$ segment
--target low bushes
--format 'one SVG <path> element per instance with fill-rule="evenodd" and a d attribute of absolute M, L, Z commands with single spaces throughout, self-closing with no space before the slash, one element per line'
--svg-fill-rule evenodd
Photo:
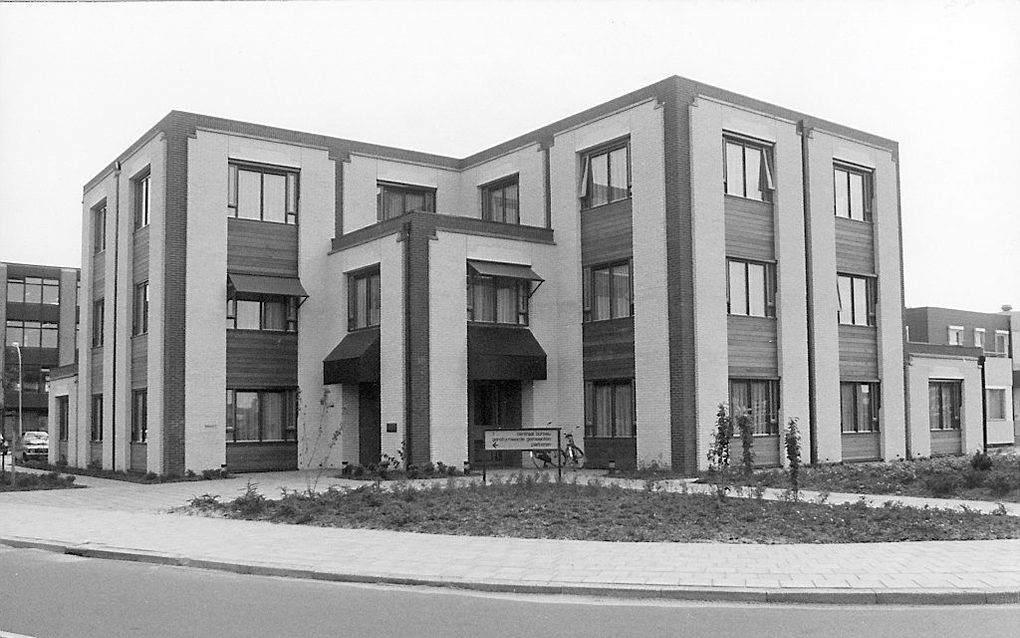
<path fill-rule="evenodd" d="M 75 476 L 63 476 L 57 472 L 51 472 L 44 474 L 21 472 L 16 473 L 14 486 L 10 485 L 10 472 L 0 472 L 0 492 L 41 490 L 62 489 L 83 487 L 79 485 L 74 485 Z"/>
<path fill-rule="evenodd" d="M 189 469 L 184 475 L 173 473 L 164 474 L 129 472 L 103 469 L 92 461 L 86 468 L 69 466 L 65 463 L 60 463 L 53 465 L 41 462 L 28 462 L 26 467 L 100 478 L 147 484 L 222 479 L 231 477 L 230 473 L 220 469 L 210 469 L 204 470 L 199 474 Z"/>

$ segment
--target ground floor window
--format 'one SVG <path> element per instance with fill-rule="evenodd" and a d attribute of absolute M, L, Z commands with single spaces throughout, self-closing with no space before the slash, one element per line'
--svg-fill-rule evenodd
<path fill-rule="evenodd" d="M 634 438 L 636 428 L 634 386 L 633 380 L 613 380 L 611 381 L 591 381 L 585 383 L 586 405 L 586 436 L 598 438 Z"/>
<path fill-rule="evenodd" d="M 58 440 L 64 442 L 68 441 L 69 411 L 69 396 L 58 396 L 56 400 L 58 427 Z"/>
<path fill-rule="evenodd" d="M 132 397 L 132 406 L 131 441 L 137 443 L 144 443 L 147 439 L 147 389 L 133 390 Z"/>
<path fill-rule="evenodd" d="M 232 442 L 296 441 L 296 392 L 292 390 L 250 390 L 226 390 L 226 441 Z"/>
<path fill-rule="evenodd" d="M 100 443 L 103 439 L 103 396 L 101 393 L 92 395 L 91 414 L 91 441 Z"/>
<path fill-rule="evenodd" d="M 961 429 L 962 383 L 958 381 L 929 381 L 929 424 L 931 430 L 957 430 Z"/>
<path fill-rule="evenodd" d="M 878 383 L 862 382 L 847 382 L 840 384 L 841 394 L 841 418 L 842 432 L 846 433 L 863 432 L 879 432 L 879 387 Z"/>
<path fill-rule="evenodd" d="M 731 414 L 736 424 L 736 418 L 747 412 L 752 421 L 754 435 L 778 435 L 779 385 L 778 380 L 734 379 L 730 379 L 730 404 Z"/>

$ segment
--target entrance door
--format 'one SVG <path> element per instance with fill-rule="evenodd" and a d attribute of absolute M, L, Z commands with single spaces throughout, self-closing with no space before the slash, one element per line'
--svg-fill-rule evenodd
<path fill-rule="evenodd" d="M 469 461 L 472 466 L 485 462 L 488 466 L 507 467 L 520 467 L 521 455 L 519 451 L 496 452 L 484 450 L 484 431 L 488 429 L 519 429 L 521 425 L 521 385 L 519 380 L 509 381 L 471 381 L 468 386 L 469 432 Z"/>
<path fill-rule="evenodd" d="M 380 463 L 381 458 L 381 425 L 380 386 L 376 383 L 360 383 L 359 388 L 359 463 L 363 466 Z"/>

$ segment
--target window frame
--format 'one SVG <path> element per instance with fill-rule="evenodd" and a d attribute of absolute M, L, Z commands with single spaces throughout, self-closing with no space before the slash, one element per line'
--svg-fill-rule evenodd
<path fill-rule="evenodd" d="M 880 414 L 881 406 L 880 381 L 840 381 L 840 400 L 841 434 L 868 433 L 877 433 L 881 431 Z M 852 407 L 852 423 L 848 425 L 843 420 L 844 412 L 846 408 L 843 403 L 843 388 L 852 385 L 853 402 Z M 868 387 L 870 417 L 865 424 L 862 420 L 862 416 L 858 411 L 861 405 L 862 387 Z M 870 429 L 861 429 L 863 424 Z"/>
<path fill-rule="evenodd" d="M 996 355 L 1009 356 L 1010 336 L 1010 331 L 996 330 L 994 337 L 994 352 Z M 1002 344 L 1002 350 L 999 349 L 1000 339 Z"/>
<path fill-rule="evenodd" d="M 132 190 L 133 224 L 136 231 L 148 226 L 150 222 L 151 196 L 151 171 L 150 167 L 145 167 L 139 174 L 132 178 L 131 182 Z"/>
<path fill-rule="evenodd" d="M 377 180 L 377 222 L 401 217 L 413 211 L 408 209 L 407 194 L 423 195 L 424 205 L 420 212 L 436 213 L 437 191 L 436 187 L 427 186 L 381 180 Z M 401 197 L 401 214 L 384 216 L 384 205 L 386 193 L 399 193 Z"/>
<path fill-rule="evenodd" d="M 148 330 L 149 316 L 149 280 L 135 284 L 134 289 L 132 316 L 132 336 L 138 336 L 147 334 Z"/>
<path fill-rule="evenodd" d="M 866 327 L 877 327 L 877 302 L 878 298 L 877 283 L 877 277 L 873 276 L 838 272 L 837 277 L 837 321 L 839 325 Z M 855 282 L 862 279 L 865 283 L 865 312 L 866 316 L 865 323 L 858 323 L 856 315 L 857 306 L 856 299 L 857 293 L 855 283 Z M 844 303 L 839 283 L 842 278 L 849 279 L 850 302 L 848 311 L 850 315 L 850 322 L 843 322 L 842 317 Z"/>
<path fill-rule="evenodd" d="M 132 389 L 131 425 L 130 440 L 133 443 L 147 443 L 147 416 L 148 412 L 147 397 L 147 388 Z"/>
<path fill-rule="evenodd" d="M 60 305 L 60 280 L 51 277 L 21 276 L 15 275 L 7 277 L 6 286 L 6 302 L 46 305 Z M 39 301 L 28 301 L 30 289 L 37 290 Z M 56 289 L 56 300 L 47 301 L 47 291 L 51 292 Z M 11 294 L 13 286 L 20 289 L 20 294 Z"/>
<path fill-rule="evenodd" d="M 227 444 L 236 443 L 246 444 L 257 443 L 284 443 L 297 442 L 297 425 L 298 411 L 297 388 L 278 388 L 258 389 L 232 388 L 226 390 L 225 411 L 225 431 Z M 258 439 L 237 439 L 237 403 L 236 396 L 238 392 L 245 393 L 253 393 L 257 395 L 258 415 Z M 267 411 L 264 407 L 264 397 L 268 394 L 282 394 L 284 399 L 282 416 L 284 420 L 281 427 L 283 438 L 266 438 L 266 422 L 265 418 Z M 230 416 L 226 416 L 226 410 L 231 410 Z"/>
<path fill-rule="evenodd" d="M 489 325 L 495 325 L 515 327 L 530 327 L 530 310 L 531 280 L 512 277 L 501 277 L 473 274 L 469 272 L 466 279 L 466 316 L 469 323 Z M 493 320 L 478 319 L 475 304 L 475 286 L 492 281 L 492 304 L 491 311 Z M 500 314 L 499 293 L 502 284 L 504 288 L 512 285 L 514 289 L 514 299 L 515 307 L 512 313 L 515 319 L 514 323 L 499 321 Z"/>
<path fill-rule="evenodd" d="M 23 348 L 46 348 L 53 349 L 59 347 L 59 324 L 54 322 L 45 322 L 36 320 L 20 319 L 7 319 L 5 323 L 6 333 L 5 345 L 9 346 L 16 342 Z M 37 333 L 38 339 L 29 343 L 29 330 Z M 53 344 L 47 345 L 44 337 L 48 335 L 53 335 Z"/>
<path fill-rule="evenodd" d="M 874 170 L 869 168 L 841 160 L 833 159 L 833 206 L 834 216 L 847 220 L 869 223 L 873 221 L 874 198 Z M 860 176 L 862 180 L 862 191 L 861 196 L 863 209 L 859 217 L 854 216 L 854 212 L 852 208 L 853 196 L 851 189 L 852 183 L 852 175 Z M 839 215 L 838 194 L 836 184 L 839 177 L 838 172 L 846 173 L 846 191 L 847 197 L 846 206 L 847 216 Z"/>
<path fill-rule="evenodd" d="M 279 166 L 247 161 L 228 159 L 228 187 L 227 202 L 228 218 L 233 218 L 287 225 L 297 225 L 300 211 L 300 169 L 291 167 Z M 239 216 L 240 207 L 239 203 L 240 193 L 239 188 L 241 171 L 259 173 L 259 219 Z M 284 177 L 284 200 L 283 221 L 266 219 L 265 202 L 265 178 L 266 174 Z"/>
<path fill-rule="evenodd" d="M 90 422 L 90 441 L 94 443 L 99 443 L 103 441 L 103 393 L 95 393 L 91 395 Z"/>
<path fill-rule="evenodd" d="M 67 442 L 69 438 L 69 395 L 65 395 L 56 397 L 56 405 L 58 429 L 58 441 L 63 442 Z"/>
<path fill-rule="evenodd" d="M 986 341 L 986 328 L 974 328 L 973 335 L 973 343 L 974 347 L 980 347 L 984 352 Z M 980 340 L 978 337 L 980 334 Z"/>
<path fill-rule="evenodd" d="M 486 221 L 515 225 L 520 225 L 520 196 L 519 173 L 514 174 L 480 185 L 479 189 L 481 200 L 481 218 Z M 506 216 L 507 210 L 505 194 L 502 199 L 502 210 L 498 216 L 492 209 L 492 202 L 491 195 L 497 191 L 504 191 L 511 186 L 515 187 L 517 192 L 516 203 L 516 220 L 508 221 Z"/>
<path fill-rule="evenodd" d="M 104 344 L 104 332 L 105 310 L 105 299 L 101 298 L 93 301 L 92 316 L 92 338 L 91 342 L 93 348 L 102 347 Z"/>
<path fill-rule="evenodd" d="M 581 175 L 578 186 L 578 195 L 582 211 L 595 209 L 632 198 L 632 155 L 630 139 L 630 135 L 597 145 L 579 153 L 580 161 Z M 621 149 L 625 149 L 626 161 L 626 182 L 625 195 L 614 199 L 612 178 L 613 172 L 611 154 Z M 593 160 L 606 156 L 606 167 L 607 193 L 605 202 L 592 204 L 593 182 L 593 175 L 592 166 Z"/>
<path fill-rule="evenodd" d="M 963 340 L 965 327 L 950 324 L 947 328 L 947 345 L 954 346 L 964 346 Z"/>
<path fill-rule="evenodd" d="M 773 203 L 776 187 L 775 182 L 774 159 L 775 143 L 724 130 L 722 138 L 723 182 L 723 195 L 767 203 Z M 761 154 L 760 166 L 764 162 L 765 170 L 765 188 L 761 189 L 762 195 L 761 199 L 748 195 L 747 180 L 747 148 L 758 150 Z M 730 176 L 727 144 L 733 144 L 741 147 L 741 194 L 729 193 Z M 759 186 L 761 186 L 762 175 L 759 168 Z"/>
<path fill-rule="evenodd" d="M 254 332 L 263 332 L 297 334 L 298 330 L 298 298 L 293 296 L 277 295 L 240 295 L 228 293 L 226 301 L 226 330 L 240 330 Z M 237 323 L 237 305 L 239 301 L 258 304 L 258 328 L 238 328 Z M 266 327 L 267 323 L 266 303 L 284 304 L 284 329 Z"/>
<path fill-rule="evenodd" d="M 636 439 L 638 426 L 637 404 L 636 400 L 635 379 L 631 378 L 611 378 L 609 379 L 592 379 L 584 381 L 585 398 L 585 422 L 584 435 L 585 439 L 612 440 L 621 440 Z M 597 434 L 599 427 L 596 417 L 596 389 L 601 387 L 610 388 L 610 405 L 609 410 L 611 421 L 609 425 L 610 436 L 601 436 Z M 630 395 L 631 434 L 618 434 L 617 409 L 618 389 L 622 387 L 628 387 Z"/>
<path fill-rule="evenodd" d="M 962 431 L 963 415 L 963 399 L 962 382 L 958 380 L 946 379 L 929 379 L 929 431 Z M 931 419 L 932 388 L 937 388 L 939 397 L 938 424 L 932 424 Z M 949 406 L 948 413 L 944 401 L 946 395 L 944 390 L 949 390 L 949 398 L 956 401 L 955 423 L 953 419 L 954 415 L 952 411 L 953 406 Z M 950 422 L 946 428 L 946 420 Z"/>
<path fill-rule="evenodd" d="M 629 258 L 621 260 L 588 266 L 583 269 L 582 277 L 583 321 L 587 323 L 632 317 L 634 313 L 633 272 L 633 258 Z M 595 317 L 595 307 L 595 278 L 599 271 L 608 271 L 610 286 L 609 293 L 610 305 L 608 317 Z M 613 275 L 615 270 L 626 265 L 628 269 L 627 291 L 628 303 L 627 313 L 623 314 L 617 314 L 617 301 L 619 297 L 617 293 L 616 279 Z"/>
<path fill-rule="evenodd" d="M 106 248 L 106 230 L 107 204 L 105 199 L 90 209 L 92 225 L 93 254 L 96 255 L 103 253 Z"/>
<path fill-rule="evenodd" d="M 987 414 L 988 421 L 1003 421 L 1010 420 L 1012 409 L 1009 399 L 1011 398 L 1007 388 L 1001 387 L 985 387 L 985 402 L 988 407 Z M 997 403 L 1000 412 L 999 416 L 994 416 L 991 407 Z M 992 393 L 997 393 L 1001 399 L 997 402 L 992 401 Z"/>
<path fill-rule="evenodd" d="M 381 293 L 381 269 L 379 263 L 370 266 L 346 273 L 347 297 L 347 331 L 351 332 L 378 327 L 381 323 L 382 314 Z M 358 325 L 361 319 L 357 314 L 358 304 L 358 284 L 360 280 L 365 280 L 365 305 L 366 316 L 362 325 Z M 378 283 L 374 286 L 375 294 L 373 298 L 373 279 Z M 372 322 L 374 309 L 377 320 Z"/>
<path fill-rule="evenodd" d="M 726 295 L 727 315 L 732 316 L 739 316 L 769 318 L 776 319 L 777 307 L 776 301 L 777 293 L 777 262 L 744 259 L 740 258 L 727 258 L 726 283 Z M 762 283 L 763 291 L 764 314 L 751 314 L 751 279 L 750 274 L 752 265 L 757 266 L 762 266 L 764 270 Z M 742 264 L 744 268 L 744 306 L 748 313 L 733 313 L 733 298 L 731 268 L 735 264 Z"/>
<path fill-rule="evenodd" d="M 780 429 L 781 393 L 781 384 L 780 379 L 773 378 L 729 377 L 728 382 L 728 391 L 727 400 L 730 411 L 730 415 L 735 429 L 737 416 L 734 410 L 734 387 L 738 385 L 746 385 L 748 398 L 753 395 L 752 384 L 764 384 L 767 408 L 767 413 L 764 420 L 764 431 L 755 423 L 754 437 L 778 436 Z M 734 437 L 740 434 L 734 430 Z"/>

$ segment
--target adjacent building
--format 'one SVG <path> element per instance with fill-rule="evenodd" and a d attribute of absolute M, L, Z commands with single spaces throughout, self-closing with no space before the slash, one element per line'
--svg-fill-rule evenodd
<path fill-rule="evenodd" d="M 574 434 L 593 466 L 657 464 L 690 474 L 705 466 L 718 405 L 752 416 L 758 464 L 780 464 L 784 424 L 797 418 L 811 462 L 903 458 L 906 450 L 898 146 L 890 140 L 682 78 L 672 77 L 467 157 L 454 158 L 173 111 L 85 185 L 83 206 L 82 325 L 77 371 L 53 397 L 76 405 L 66 456 L 71 464 L 165 473 L 224 467 L 237 471 L 373 463 L 385 455 L 411 462 L 518 464 L 520 455 L 483 451 L 484 429 L 556 426 Z"/>

